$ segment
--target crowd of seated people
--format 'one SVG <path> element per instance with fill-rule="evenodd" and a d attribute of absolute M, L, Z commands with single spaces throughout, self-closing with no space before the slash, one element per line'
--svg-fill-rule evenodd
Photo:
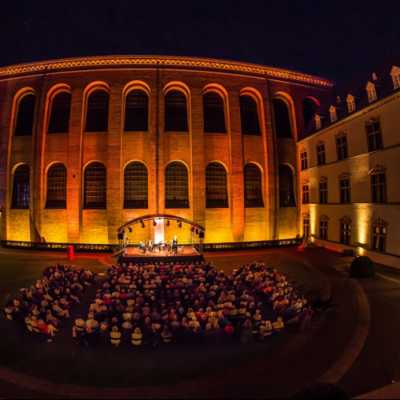
<path fill-rule="evenodd" d="M 4 309 L 5 317 L 9 320 L 15 320 L 23 327 L 32 332 L 43 335 L 48 341 L 52 341 L 52 339 L 60 328 L 64 320 L 70 317 L 70 310 L 73 305 L 79 303 L 86 287 L 94 283 L 95 275 L 90 270 L 62 265 L 56 265 L 46 268 L 43 272 L 43 276 L 28 288 L 22 288 L 17 296 L 13 299 L 7 302 Z"/>
<path fill-rule="evenodd" d="M 107 272 L 107 276 L 98 289 L 94 300 L 90 305 L 86 319 L 80 318 L 75 320 L 72 330 L 72 335 L 77 342 L 86 344 L 107 343 L 117 347 L 124 343 L 137 347 L 146 344 L 156 347 L 162 343 L 203 341 L 238 340 L 245 343 L 255 340 L 264 340 L 269 336 L 284 329 L 285 325 L 296 326 L 311 318 L 312 312 L 305 298 L 298 294 L 282 273 L 261 263 L 252 263 L 241 267 L 229 275 L 215 269 L 211 264 L 205 263 L 186 264 L 134 265 L 112 266 Z"/>

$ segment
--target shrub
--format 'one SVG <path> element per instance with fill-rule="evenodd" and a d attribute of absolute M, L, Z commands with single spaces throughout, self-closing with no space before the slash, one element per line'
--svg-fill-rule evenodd
<path fill-rule="evenodd" d="M 373 277 L 375 272 L 375 267 L 373 262 L 369 257 L 365 256 L 359 256 L 355 258 L 354 258 L 351 264 L 350 271 L 350 276 L 354 278 L 364 278 Z"/>

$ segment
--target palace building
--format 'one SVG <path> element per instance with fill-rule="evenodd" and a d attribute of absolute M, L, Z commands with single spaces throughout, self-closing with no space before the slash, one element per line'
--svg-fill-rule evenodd
<path fill-rule="evenodd" d="M 302 231 L 305 237 L 309 237 L 319 245 L 339 251 L 348 250 L 361 254 L 366 254 L 376 261 L 387 265 L 400 266 L 400 251 L 398 239 L 400 235 L 400 187 L 397 174 L 400 163 L 400 67 L 393 66 L 390 72 L 379 77 L 374 73 L 369 81 L 365 83 L 361 93 L 349 93 L 342 99 L 338 98 L 336 102 L 327 109 L 323 118 L 317 113 L 314 117 L 314 132 L 297 142 L 299 177 L 299 195 L 301 199 L 301 211 Z"/>
<path fill-rule="evenodd" d="M 356 223 L 376 215 L 377 226 L 387 226 L 387 250 L 395 253 L 391 240 L 397 235 L 391 225 L 390 203 L 382 206 L 380 173 L 385 170 L 387 190 L 384 201 L 393 202 L 400 197 L 389 171 L 394 174 L 396 139 L 386 121 L 385 109 L 392 118 L 398 118 L 399 94 L 380 100 L 307 138 L 301 140 L 322 109 L 332 103 L 332 82 L 326 79 L 294 71 L 246 63 L 200 58 L 153 56 L 117 56 L 68 59 L 0 67 L 0 224 L 2 241 L 113 244 L 118 242 L 118 232 L 127 222 L 148 215 L 169 215 L 191 221 L 204 228 L 204 243 L 245 242 L 295 238 L 302 234 L 301 214 L 310 214 L 311 233 L 315 233 L 320 214 L 329 218 L 328 236 L 336 241 L 341 217 L 350 220 L 352 241 L 366 242 L 369 234 Z M 182 243 L 192 241 L 193 232 L 175 220 L 167 220 L 161 238 L 168 240 L 176 235 Z M 301 172 L 300 177 L 304 189 L 306 180 L 310 186 L 309 205 L 299 205 L 296 144 L 299 139 L 298 148 L 308 169 Z M 365 133 L 360 132 L 368 121 L 371 132 L 382 129 L 381 149 L 368 152 Z M 130 241 L 136 243 L 149 237 L 154 224 L 143 221 L 129 231 Z M 318 206 L 316 186 L 323 176 L 327 179 L 330 204 Z M 346 206 L 339 205 L 339 176 L 350 176 L 351 198 L 344 198 Z M 377 201 L 367 204 L 366 176 L 376 179 Z M 326 166 L 316 167 L 316 145 L 321 142 L 326 144 Z M 342 160 L 335 160 L 335 141 L 343 140 L 343 149 Z"/>

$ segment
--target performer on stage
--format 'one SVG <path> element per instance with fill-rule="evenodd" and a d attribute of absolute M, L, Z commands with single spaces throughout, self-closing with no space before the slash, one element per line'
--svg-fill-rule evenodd
<path fill-rule="evenodd" d="M 172 251 L 175 256 L 178 252 L 178 243 L 177 236 L 175 235 L 172 242 Z"/>

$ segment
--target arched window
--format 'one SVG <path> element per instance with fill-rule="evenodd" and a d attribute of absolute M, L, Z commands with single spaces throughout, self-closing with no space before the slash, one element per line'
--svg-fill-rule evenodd
<path fill-rule="evenodd" d="M 124 173 L 124 209 L 141 209 L 148 208 L 148 175 L 146 166 L 140 162 L 130 162 L 126 167 Z"/>
<path fill-rule="evenodd" d="M 329 219 L 327 216 L 323 215 L 320 217 L 319 234 L 319 238 L 322 240 L 328 240 L 328 223 Z"/>
<path fill-rule="evenodd" d="M 275 124 L 276 136 L 279 138 L 291 138 L 292 134 L 289 109 L 285 101 L 276 97 L 273 101 L 273 107 Z"/>
<path fill-rule="evenodd" d="M 27 136 L 32 135 L 33 131 L 34 116 L 36 96 L 32 93 L 26 95 L 21 98 L 18 104 L 17 117 L 15 128 L 15 133 L 14 131 L 15 136 Z"/>
<path fill-rule="evenodd" d="M 87 104 L 86 125 L 85 132 L 108 132 L 108 121 L 109 99 L 109 95 L 106 91 L 101 89 L 97 89 L 90 94 L 88 98 Z"/>
<path fill-rule="evenodd" d="M 310 128 L 318 109 L 318 104 L 312 99 L 308 97 L 303 100 L 303 109 L 304 129 L 306 130 Z"/>
<path fill-rule="evenodd" d="M 84 174 L 84 209 L 105 209 L 107 204 L 106 199 L 106 170 L 105 166 L 101 163 L 97 162 L 93 162 L 86 167 Z"/>
<path fill-rule="evenodd" d="M 387 227 L 387 223 L 380 219 L 376 219 L 378 220 L 373 221 L 371 228 L 372 228 L 371 247 L 373 251 L 385 252 L 386 251 Z"/>
<path fill-rule="evenodd" d="M 206 208 L 228 208 L 227 180 L 227 175 L 224 166 L 216 162 L 214 162 L 207 165 L 206 170 Z"/>
<path fill-rule="evenodd" d="M 319 182 L 319 203 L 322 204 L 327 204 L 328 202 L 328 181 L 326 177 L 321 177 L 320 181 Z"/>
<path fill-rule="evenodd" d="M 260 135 L 260 128 L 258 112 L 257 104 L 255 100 L 251 96 L 247 95 L 240 95 L 240 106 L 241 126 L 242 134 L 256 135 Z"/>
<path fill-rule="evenodd" d="M 67 208 L 66 207 L 67 177 L 67 172 L 65 167 L 63 164 L 57 163 L 50 167 L 47 173 L 47 191 L 46 208 L 61 209 Z"/>
<path fill-rule="evenodd" d="M 188 187 L 188 172 L 186 167 L 183 163 L 179 162 L 171 162 L 167 167 L 165 173 L 165 208 L 189 208 Z"/>
<path fill-rule="evenodd" d="M 51 111 L 49 120 L 48 131 L 49 134 L 56 133 L 67 133 L 69 130 L 70 108 L 71 104 L 71 94 L 67 92 L 60 92 L 54 96 L 51 106 Z"/>
<path fill-rule="evenodd" d="M 386 176 L 385 169 L 379 166 L 370 172 L 371 192 L 372 197 L 371 200 L 374 203 L 386 203 L 387 199 Z"/>
<path fill-rule="evenodd" d="M 351 242 L 352 220 L 348 217 L 344 217 L 340 219 L 340 232 L 339 237 L 340 243 L 347 245 L 349 245 Z"/>
<path fill-rule="evenodd" d="M 204 132 L 219 133 L 226 133 L 225 119 L 224 104 L 223 100 L 219 94 L 215 92 L 209 92 L 203 95 L 203 104 Z"/>
<path fill-rule="evenodd" d="M 310 234 L 310 216 L 307 212 L 306 214 L 303 214 L 303 238 L 309 238 Z"/>
<path fill-rule="evenodd" d="M 249 208 L 256 207 L 263 207 L 262 184 L 262 175 L 260 170 L 258 166 L 254 164 L 247 164 L 244 169 L 245 196 L 245 207 Z"/>
<path fill-rule="evenodd" d="M 291 168 L 287 165 L 279 165 L 279 195 L 280 207 L 293 207 L 296 205 L 295 202 L 294 190 L 293 181 L 293 174 Z"/>
<path fill-rule="evenodd" d="M 18 209 L 29 209 L 30 197 L 30 169 L 28 165 L 24 164 L 17 167 L 14 172 L 13 181 L 12 204 L 11 208 Z"/>
<path fill-rule="evenodd" d="M 140 90 L 131 90 L 126 97 L 125 116 L 124 131 L 148 131 L 148 95 L 144 91 Z"/>
<path fill-rule="evenodd" d="M 166 94 L 165 99 L 165 131 L 188 131 L 187 104 L 185 95 L 181 91 L 171 90 Z"/>

